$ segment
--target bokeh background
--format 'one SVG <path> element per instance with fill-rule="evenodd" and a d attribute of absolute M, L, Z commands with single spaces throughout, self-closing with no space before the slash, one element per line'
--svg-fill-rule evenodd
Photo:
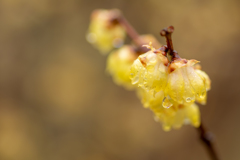
<path fill-rule="evenodd" d="M 164 132 L 160 124 L 155 122 L 151 111 L 143 108 L 135 93 L 114 84 L 111 77 L 105 73 L 106 61 L 106 56 L 103 56 L 86 41 L 85 37 L 89 23 L 92 10 L 100 8 L 119 8 L 139 33 L 143 34 L 150 33 L 156 36 L 161 43 L 165 43 L 164 39 L 158 35 L 160 30 L 170 25 L 175 27 L 173 38 L 174 47 L 183 58 L 200 60 L 203 68 L 209 75 L 212 81 L 212 88 L 208 95 L 208 105 L 200 107 L 204 124 L 215 134 L 216 146 L 222 160 L 235 160 L 240 159 L 240 129 L 239 125 L 240 119 L 240 70 L 240 0 L 170 0 L 166 1 L 160 0 L 103 0 L 99 1 L 95 0 L 0 0 L 0 160 L 143 160 L 209 160 L 206 150 L 200 143 L 196 129 L 190 126 L 185 126 L 179 130 Z"/>

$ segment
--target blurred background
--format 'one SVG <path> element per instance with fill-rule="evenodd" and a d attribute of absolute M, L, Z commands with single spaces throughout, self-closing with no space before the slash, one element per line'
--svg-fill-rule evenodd
<path fill-rule="evenodd" d="M 106 63 L 106 56 L 103 56 L 86 41 L 85 36 L 89 25 L 91 12 L 95 9 L 104 8 L 109 9 L 118 7 L 139 33 L 144 34 L 149 33 L 155 35 L 162 44 L 166 42 L 158 33 L 162 29 L 172 24 L 175 28 L 173 39 L 174 47 L 182 57 L 189 59 L 193 58 L 199 60 L 201 64 L 212 80 L 212 88 L 208 95 L 208 104 L 200 107 L 204 124 L 215 134 L 216 145 L 222 160 L 235 160 L 240 159 L 240 130 L 239 126 L 240 116 L 240 83 L 239 61 L 240 55 L 240 0 L 170 0 L 166 1 L 160 0 L 131 0 L 125 1 L 117 0 L 0 0 L 0 160 L 143 160 L 209 160 L 206 150 L 199 140 L 197 130 L 190 126 L 185 126 L 179 130 L 164 132 L 160 124 L 155 122 L 151 111 L 143 108 L 135 93 L 116 85 L 105 71 Z"/>

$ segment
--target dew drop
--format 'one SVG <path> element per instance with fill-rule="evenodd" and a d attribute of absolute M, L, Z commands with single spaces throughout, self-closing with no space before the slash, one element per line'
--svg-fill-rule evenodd
<path fill-rule="evenodd" d="M 188 97 L 184 100 L 186 100 L 186 102 L 190 103 L 190 102 L 194 101 L 194 97 Z"/>
<path fill-rule="evenodd" d="M 152 73 L 154 70 L 154 65 L 148 65 L 147 68 L 148 71 Z"/>
<path fill-rule="evenodd" d="M 134 76 L 134 73 L 130 73 L 130 78 L 131 80 Z"/>
<path fill-rule="evenodd" d="M 173 104 L 173 102 L 172 104 L 166 96 L 163 100 L 162 105 L 164 108 L 170 108 Z"/>
<path fill-rule="evenodd" d="M 206 95 L 206 91 L 204 91 L 200 94 L 200 98 L 203 99 L 204 99 Z"/>
<path fill-rule="evenodd" d="M 138 83 L 139 79 L 139 76 L 137 74 L 136 76 L 132 78 L 132 84 L 134 84 Z"/>

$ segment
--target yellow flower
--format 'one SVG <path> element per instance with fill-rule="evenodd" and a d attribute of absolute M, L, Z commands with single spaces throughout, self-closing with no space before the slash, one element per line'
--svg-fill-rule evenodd
<path fill-rule="evenodd" d="M 155 116 L 155 120 L 161 122 L 162 126 L 165 131 L 169 131 L 171 128 L 175 128 L 175 129 L 179 128 L 184 124 L 190 124 L 194 126 L 195 127 L 199 127 L 200 123 L 200 112 L 198 107 L 195 103 L 185 104 L 179 104 L 175 102 L 170 108 L 165 108 L 162 106 L 162 102 L 164 98 L 164 93 L 163 91 L 157 92 L 154 96 L 142 89 L 139 89 L 137 92 L 139 96 L 142 100 L 142 102 L 145 108 L 149 108 L 153 111 Z"/>
<path fill-rule="evenodd" d="M 122 45 L 125 37 L 125 32 L 124 28 L 117 23 L 112 23 L 111 20 L 114 11 L 116 14 L 116 10 L 108 10 L 100 9 L 94 11 L 91 17 L 91 22 L 89 28 L 89 32 L 87 35 L 87 40 L 92 44 L 98 49 L 99 49 L 101 53 L 105 54 L 112 50 L 114 47 L 118 47 Z"/>
<path fill-rule="evenodd" d="M 111 74 L 116 84 L 117 83 L 119 85 L 123 85 L 125 88 L 130 89 L 134 88 L 134 87 L 131 83 L 131 81 L 129 77 L 130 71 L 131 66 L 136 58 L 138 57 L 137 53 L 135 53 L 134 49 L 130 45 L 126 45 L 111 53 L 110 54 L 107 60 L 107 72 Z"/>
<path fill-rule="evenodd" d="M 155 119 L 158 120 L 163 123 L 163 128 L 165 131 L 169 131 L 171 128 L 172 127 L 176 129 L 180 128 L 183 124 L 190 124 L 195 127 L 199 127 L 200 123 L 200 112 L 198 106 L 194 103 L 190 104 L 188 104 L 182 105 L 184 104 L 173 105 L 171 108 L 165 109 L 163 113 L 156 113 L 156 115 Z"/>
<path fill-rule="evenodd" d="M 163 101 L 175 101 L 180 104 L 188 103 L 192 103 L 193 102 L 197 99 L 201 101 L 205 99 L 207 89 L 206 80 L 203 75 L 203 72 L 195 70 L 193 66 L 195 64 L 199 62 L 195 60 L 177 59 L 176 59 L 169 65 L 168 72 L 168 80 L 167 85 L 164 91 L 166 97 Z"/>
<path fill-rule="evenodd" d="M 136 85 L 132 85 L 131 81 L 130 77 L 129 79 L 131 65 L 133 64 L 134 60 L 136 60 L 141 53 L 138 53 L 138 48 L 133 48 L 133 46 L 129 45 L 125 45 L 119 49 L 112 52 L 111 53 L 108 58 L 107 63 L 107 72 L 111 74 L 109 75 L 112 75 L 115 82 L 116 83 L 123 86 L 127 89 L 132 89 L 136 87 Z M 155 38 L 155 37 L 149 34 L 145 35 L 141 35 L 140 38 L 142 41 L 142 42 L 146 43 L 150 41 L 148 40 L 152 40 L 154 45 L 158 47 L 160 47 L 161 46 Z"/>
<path fill-rule="evenodd" d="M 131 81 L 132 79 L 132 84 L 138 84 L 139 87 L 141 87 L 154 94 L 155 93 L 160 91 L 164 89 L 166 85 L 167 79 L 167 71 L 168 59 L 164 56 L 160 50 L 156 50 L 150 45 L 151 50 L 146 53 L 139 56 L 134 62 L 131 68 L 130 75 Z"/>
<path fill-rule="evenodd" d="M 198 64 L 194 66 L 195 72 L 204 79 L 205 85 L 206 87 L 206 91 L 209 91 L 211 88 L 211 81 L 209 77 L 205 72 L 201 70 L 201 66 Z M 203 105 L 207 104 L 206 103 L 207 97 L 207 92 L 205 98 L 201 99 L 197 97 L 196 100 L 197 102 Z"/>

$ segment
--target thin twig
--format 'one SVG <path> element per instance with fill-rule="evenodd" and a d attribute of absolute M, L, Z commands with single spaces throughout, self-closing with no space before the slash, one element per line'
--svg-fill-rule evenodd
<path fill-rule="evenodd" d="M 127 34 L 133 41 L 137 47 L 136 50 L 137 52 L 144 53 L 150 50 L 145 47 L 143 47 L 141 46 L 145 44 L 144 41 L 143 41 L 138 33 L 127 20 L 119 11 L 115 10 L 113 10 L 113 16 L 112 16 L 113 18 L 111 19 L 112 23 L 119 23 L 125 30 Z"/>
<path fill-rule="evenodd" d="M 174 50 L 173 47 L 173 45 L 171 36 L 172 32 L 173 34 L 174 28 L 173 26 L 170 26 L 164 29 L 160 32 L 160 35 L 166 37 L 166 42 L 169 50 L 169 54 L 172 55 Z"/>
<path fill-rule="evenodd" d="M 130 23 L 122 16 L 119 16 L 118 18 L 118 22 L 123 26 L 129 36 L 134 42 L 135 44 L 140 46 L 144 44 L 136 30 L 132 27 Z"/>
<path fill-rule="evenodd" d="M 174 30 L 174 27 L 172 26 L 168 26 L 170 27 L 164 28 L 165 29 L 161 30 L 160 35 L 166 38 L 166 41 L 168 49 L 168 54 L 170 57 L 170 62 L 175 60 L 176 59 L 180 58 L 177 52 L 177 51 L 174 50 L 172 40 L 172 36 L 171 36 Z"/>
<path fill-rule="evenodd" d="M 206 148 L 207 149 L 210 156 L 212 160 L 219 160 L 219 158 L 215 147 L 213 143 L 213 134 L 209 131 L 207 131 L 205 127 L 204 127 L 202 123 L 201 124 L 197 129 L 199 133 L 201 141 L 205 144 Z"/>

